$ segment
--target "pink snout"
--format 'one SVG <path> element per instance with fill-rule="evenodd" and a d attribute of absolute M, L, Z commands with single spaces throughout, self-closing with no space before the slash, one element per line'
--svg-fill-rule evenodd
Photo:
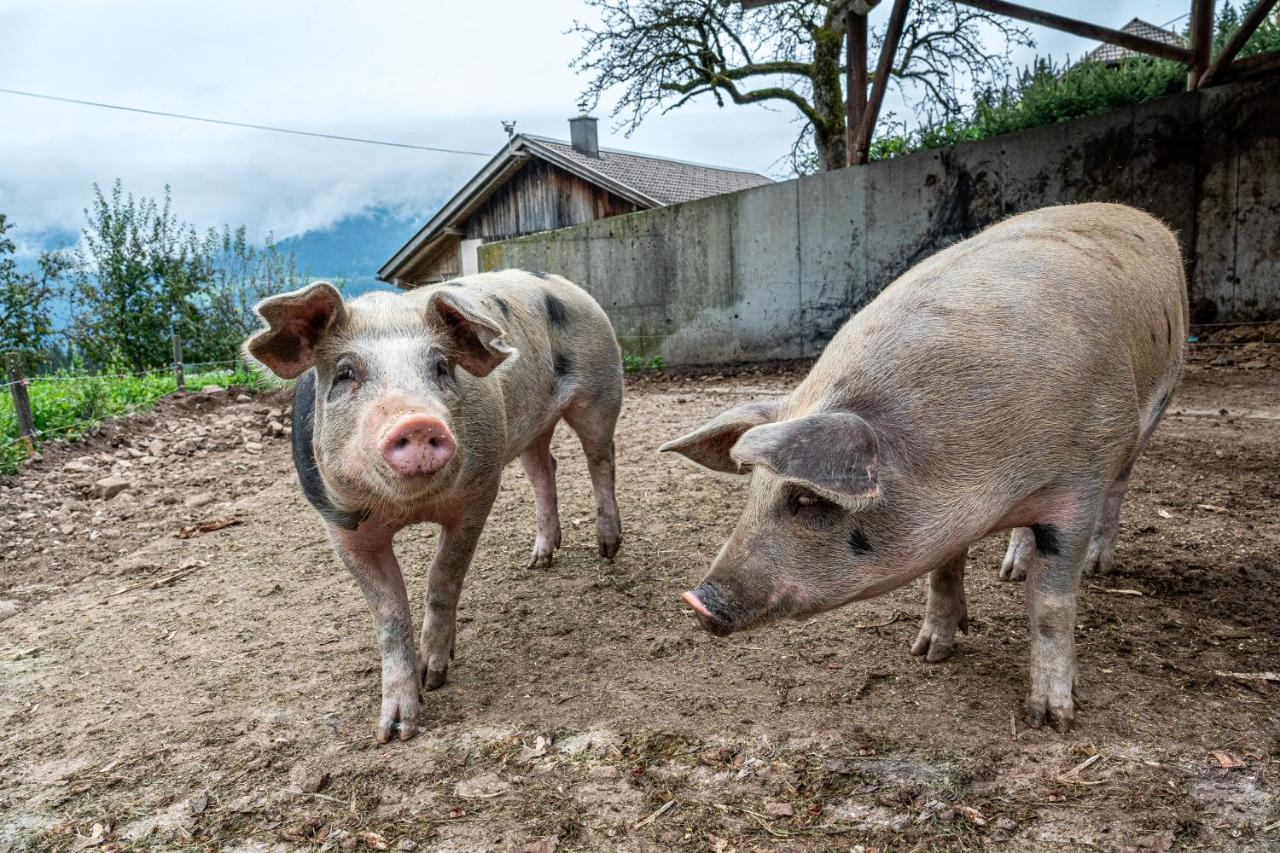
<path fill-rule="evenodd" d="M 455 453 L 456 443 L 449 429 L 439 417 L 419 413 L 405 415 L 394 422 L 382 439 L 379 448 L 382 457 L 393 470 L 405 477 L 414 477 L 432 474 L 446 466 Z"/>

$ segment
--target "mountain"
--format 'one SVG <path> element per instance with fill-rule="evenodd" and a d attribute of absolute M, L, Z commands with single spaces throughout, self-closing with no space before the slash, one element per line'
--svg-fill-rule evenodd
<path fill-rule="evenodd" d="M 293 253 L 299 273 L 308 278 L 341 279 L 345 282 L 344 292 L 351 296 L 373 289 L 386 289 L 390 286 L 376 280 L 376 272 L 392 255 L 408 241 L 427 219 L 426 215 L 404 215 L 389 208 L 378 207 L 343 218 L 327 228 L 310 231 L 279 241 L 278 246 L 281 251 Z"/>

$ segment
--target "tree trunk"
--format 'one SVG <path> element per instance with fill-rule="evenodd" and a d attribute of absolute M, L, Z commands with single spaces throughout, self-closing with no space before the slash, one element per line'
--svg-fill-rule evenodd
<path fill-rule="evenodd" d="M 820 171 L 828 171 L 845 167 L 847 163 L 845 128 L 846 105 L 843 92 L 841 63 L 843 46 L 843 27 L 837 24 L 829 27 L 821 27 L 814 30 L 815 49 L 811 72 L 814 108 L 822 120 L 812 126 Z"/>

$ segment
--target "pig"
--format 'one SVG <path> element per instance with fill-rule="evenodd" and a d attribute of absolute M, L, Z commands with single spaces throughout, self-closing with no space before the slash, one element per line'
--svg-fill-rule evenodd
<path fill-rule="evenodd" d="M 893 589 L 928 574 L 926 613 L 911 651 L 932 663 L 950 656 L 957 631 L 969 627 L 963 579 L 971 543 L 995 531 L 1015 530 L 1003 578 L 1026 577 L 1032 675 L 1024 713 L 1029 724 L 1068 730 L 1075 719 L 1074 689 L 1078 681 L 1074 637 L 1079 581 L 1087 563 L 1107 567 L 1113 558 L 1120 507 L 1135 462 L 1166 409 L 1181 373 L 1188 322 L 1187 300 L 1178 241 L 1159 221 L 1137 210 L 1116 204 L 1081 204 L 1046 208 L 1010 218 L 943 250 L 902 275 L 840 329 L 800 385 L 779 400 L 743 404 L 661 447 L 713 472 L 747 480 L 746 507 L 703 582 L 682 597 L 706 631 L 722 636 L 784 616 L 801 619 Z"/>
<path fill-rule="evenodd" d="M 305 496 L 324 521 L 336 554 L 354 576 L 372 611 L 381 657 L 382 696 L 377 741 L 414 736 L 423 689 L 443 686 L 455 648 L 456 613 L 463 580 L 508 462 L 518 457 L 534 491 L 537 530 L 528 568 L 547 568 L 561 540 L 551 439 L 558 422 L 564 420 L 580 439 L 593 487 L 599 556 L 612 560 L 620 548 L 622 528 L 615 496 L 615 427 L 622 401 L 622 357 L 608 317 L 589 294 L 560 276 L 511 270 L 468 276 L 399 294 L 373 292 L 347 301 L 326 281 L 261 301 L 254 309 L 267 326 L 246 342 L 246 353 L 281 379 L 297 379 L 292 439 L 294 464 Z M 440 524 L 441 537 L 427 576 L 426 610 L 417 654 L 411 630 L 410 605 L 391 539 L 403 527 L 424 522 Z"/>

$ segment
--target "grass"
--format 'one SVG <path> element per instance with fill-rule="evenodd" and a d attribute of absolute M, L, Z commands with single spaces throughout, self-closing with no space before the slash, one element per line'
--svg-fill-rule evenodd
<path fill-rule="evenodd" d="M 176 391 L 176 380 L 171 370 L 163 369 L 140 374 L 114 374 L 91 376 L 60 374 L 30 378 L 28 391 L 39 442 L 51 439 L 76 439 L 105 420 L 149 408 L 159 399 Z M 15 474 L 26 458 L 26 450 L 19 439 L 13 398 L 6 387 L 0 394 L 0 475 Z M 206 386 L 228 387 L 232 385 L 261 386 L 264 381 L 254 372 L 239 368 L 187 374 L 185 387 L 196 391 Z"/>
<path fill-rule="evenodd" d="M 633 354 L 623 353 L 623 364 L 625 372 L 633 372 L 645 370 L 661 371 L 665 366 L 665 360 L 660 356 L 655 356 L 648 358 Z"/>

